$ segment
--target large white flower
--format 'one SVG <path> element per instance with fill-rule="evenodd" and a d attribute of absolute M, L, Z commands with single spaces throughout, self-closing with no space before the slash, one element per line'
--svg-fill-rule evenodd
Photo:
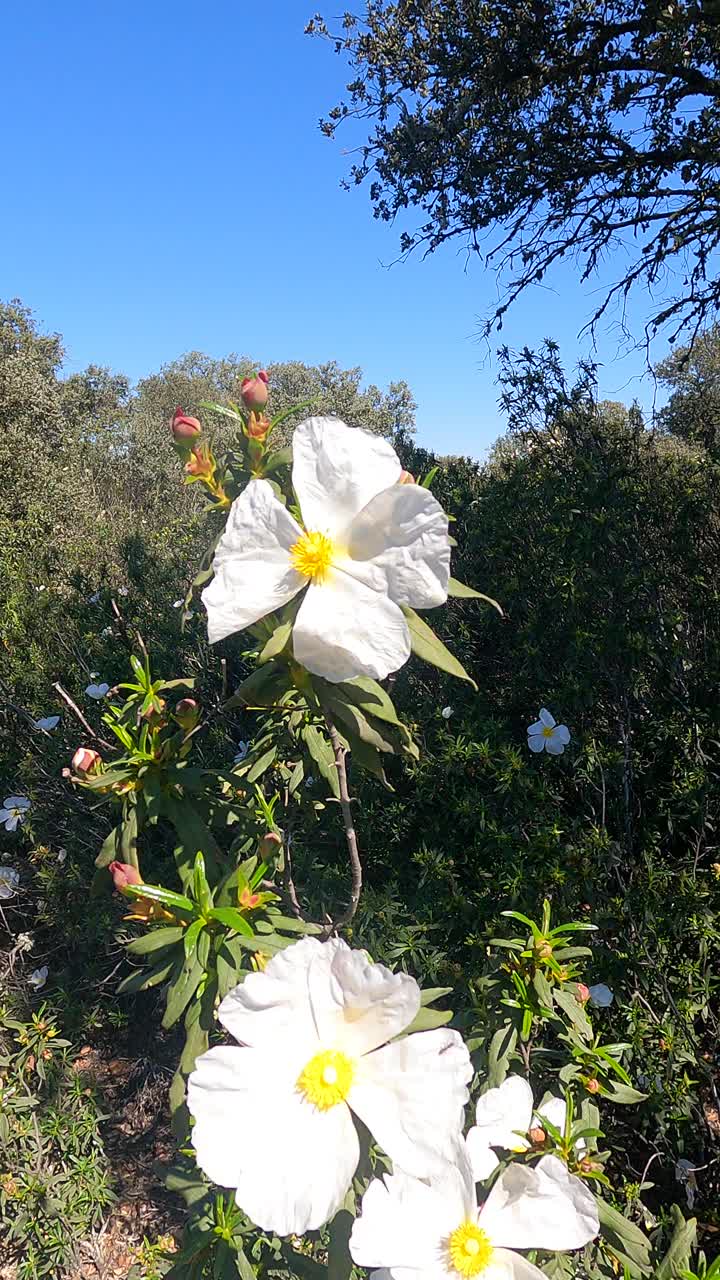
<path fill-rule="evenodd" d="M 14 896 L 18 889 L 20 881 L 20 874 L 15 868 L 9 867 L 0 867 L 0 900 L 7 900 Z"/>
<path fill-rule="evenodd" d="M 0 810 L 0 825 L 4 825 L 7 832 L 12 832 L 26 820 L 30 806 L 30 801 L 27 797 L 15 795 L 6 797 Z"/>
<path fill-rule="evenodd" d="M 216 1047 L 199 1057 L 188 1084 L 188 1106 L 196 1121 L 191 1134 L 199 1166 L 218 1185 L 235 1189 L 238 1204 L 259 1227 L 285 1235 L 317 1228 L 334 1215 L 348 1191 L 359 1160 L 359 1141 L 352 1114 L 357 1114 L 393 1161 L 422 1178 L 437 1172 L 452 1155 L 460 1136 L 471 1066 L 468 1052 L 458 1033 L 443 1028 L 396 1038 L 412 1023 L 420 1006 L 420 991 L 413 977 L 394 973 L 337 939 L 323 943 L 305 938 L 275 956 L 262 972 L 251 974 L 220 1003 L 219 1019 L 241 1045 Z"/>
<path fill-rule="evenodd" d="M 571 735 L 566 725 L 557 723 L 552 715 L 546 708 L 541 708 L 538 721 L 529 726 L 527 731 L 529 749 L 535 753 L 539 753 L 545 750 L 548 754 L 555 755 L 563 754 L 565 747 L 570 741 Z"/>
<path fill-rule="evenodd" d="M 535 1110 L 531 1087 L 521 1075 L 509 1075 L 501 1085 L 482 1094 L 476 1103 L 476 1124 L 467 1132 L 466 1143 L 475 1178 L 479 1181 L 488 1178 L 500 1163 L 494 1148 L 517 1152 L 527 1151 L 533 1144 L 530 1135 L 533 1130 L 542 1131 L 544 1119 L 564 1134 L 567 1111 L 565 1099 L 548 1095 Z M 585 1150 L 586 1144 L 581 1140 L 575 1145 L 578 1154 Z"/>
<path fill-rule="evenodd" d="M 281 502 L 267 480 L 253 480 L 233 504 L 213 561 L 214 579 L 201 595 L 208 614 L 209 640 L 214 644 L 283 606 L 307 587 L 294 624 L 292 640 L 294 656 L 305 668 L 335 683 L 364 674 L 380 680 L 401 667 L 410 655 L 410 633 L 400 605 L 431 609 L 447 599 L 450 558 L 447 518 L 436 499 L 422 486 L 398 483 L 403 469 L 389 442 L 326 416 L 303 421 L 294 434 L 292 480 L 302 516 L 302 526 Z"/>
<path fill-rule="evenodd" d="M 473 1175 L 464 1152 L 458 1151 L 457 1162 L 428 1184 L 400 1172 L 372 1182 L 363 1198 L 360 1217 L 354 1222 L 349 1249 L 356 1264 L 379 1269 L 376 1280 L 468 1280 L 541 1280 L 543 1273 L 514 1250 L 522 1249 L 568 1250 L 582 1247 L 598 1233 L 599 1224 L 596 1202 L 586 1187 L 554 1156 L 545 1156 L 533 1167 L 519 1163 L 510 1164 L 501 1174 L 484 1203 L 478 1209 Z"/>

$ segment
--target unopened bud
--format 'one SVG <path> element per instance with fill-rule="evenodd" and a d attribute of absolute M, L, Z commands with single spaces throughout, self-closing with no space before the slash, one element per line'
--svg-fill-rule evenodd
<path fill-rule="evenodd" d="M 251 411 L 248 422 L 245 428 L 245 433 L 249 439 L 263 442 L 266 438 L 271 427 L 271 423 L 266 414 Z"/>
<path fill-rule="evenodd" d="M 576 989 L 576 998 L 579 1004 L 584 1004 L 590 999 L 590 991 L 588 986 L 583 983 L 578 983 Z"/>
<path fill-rule="evenodd" d="M 183 698 L 177 704 L 174 713 L 174 717 L 176 721 L 184 730 L 188 731 L 195 727 L 199 719 L 200 713 L 200 709 L 198 704 L 193 698 Z"/>
<path fill-rule="evenodd" d="M 72 766 L 75 773 L 82 776 L 85 775 L 98 774 L 102 769 L 103 760 L 98 752 L 93 749 L 87 748 L 79 748 L 75 753 L 72 759 Z"/>
<path fill-rule="evenodd" d="M 533 1145 L 542 1145 L 546 1140 L 546 1133 L 540 1126 L 530 1128 L 528 1136 Z"/>
<path fill-rule="evenodd" d="M 166 705 L 164 699 L 158 699 L 159 706 L 151 705 L 142 713 L 141 718 L 152 728 L 157 728 L 166 723 L 162 713 Z"/>
<path fill-rule="evenodd" d="M 600 1089 L 600 1083 L 596 1078 L 592 1077 L 585 1080 L 585 1087 L 589 1093 L 594 1094 L 598 1093 Z"/>
<path fill-rule="evenodd" d="M 399 478 L 398 483 L 403 484 L 415 484 L 416 482 L 415 478 L 413 474 L 406 470 L 402 470 Z"/>
<path fill-rule="evenodd" d="M 171 428 L 173 436 L 176 442 L 184 445 L 189 443 L 202 433 L 202 427 L 199 419 L 184 414 L 180 406 L 178 406 L 171 421 Z"/>
<path fill-rule="evenodd" d="M 275 858 L 282 847 L 282 838 L 276 832 L 269 832 L 260 839 L 258 847 L 258 853 L 263 862 Z"/>
<path fill-rule="evenodd" d="M 127 886 L 142 884 L 143 882 L 138 869 L 130 864 L 126 864 L 118 861 L 114 861 L 109 864 L 108 869 L 112 877 L 114 886 L 118 892 L 122 892 Z"/>
<path fill-rule="evenodd" d="M 534 939 L 533 948 L 537 956 L 542 959 L 548 959 L 552 957 L 553 951 L 552 944 L 546 939 L 541 937 Z"/>
<path fill-rule="evenodd" d="M 245 408 L 252 411 L 263 409 L 268 402 L 268 373 L 264 370 L 260 370 L 256 376 L 243 378 L 241 385 L 241 397 Z"/>

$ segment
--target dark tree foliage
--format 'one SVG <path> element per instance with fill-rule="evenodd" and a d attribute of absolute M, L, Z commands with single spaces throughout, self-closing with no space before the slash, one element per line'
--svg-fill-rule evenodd
<path fill-rule="evenodd" d="M 625 246 L 618 275 L 595 310 L 592 326 L 637 284 L 662 295 L 645 330 L 647 339 L 661 326 L 694 335 L 717 308 L 720 292 L 715 252 L 720 234 L 720 5 L 717 0 L 448 0 L 369 0 L 362 20 L 346 13 L 341 32 L 333 36 L 318 15 L 307 30 L 334 38 L 336 50 L 348 57 L 355 74 L 342 101 L 321 125 L 330 136 L 347 116 L 367 122 L 368 136 L 350 173 L 353 183 L 369 180 L 375 216 L 390 221 L 406 209 L 419 210 L 420 222 L 400 236 L 403 252 L 419 246 L 429 251 L 458 236 L 500 271 L 505 288 L 487 327 L 500 326 L 506 309 L 528 285 L 541 281 L 553 264 L 567 257 L 577 262 L 583 279 L 591 277 L 611 249 Z"/>

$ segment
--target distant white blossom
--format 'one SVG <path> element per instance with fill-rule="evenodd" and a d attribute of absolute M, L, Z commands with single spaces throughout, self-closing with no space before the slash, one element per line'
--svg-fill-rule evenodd
<path fill-rule="evenodd" d="M 535 1139 L 545 1142 L 544 1120 L 564 1134 L 567 1111 L 565 1099 L 553 1095 L 547 1096 L 535 1109 L 532 1089 L 523 1076 L 512 1074 L 498 1087 L 489 1090 L 480 1096 L 476 1105 L 476 1121 L 467 1134 L 466 1146 L 475 1177 L 479 1182 L 489 1177 L 500 1163 L 495 1148 L 505 1151 L 522 1152 L 530 1149 Z M 585 1150 L 586 1144 L 581 1140 L 575 1145 L 578 1153 Z"/>
<path fill-rule="evenodd" d="M 237 744 L 237 750 L 234 756 L 234 764 L 238 764 L 243 762 L 247 756 L 250 749 L 250 742 L 248 741 L 240 740 Z"/>
<path fill-rule="evenodd" d="M 120 586 L 118 589 L 118 594 L 123 597 L 126 597 L 129 593 L 129 589 L 125 586 Z"/>
<path fill-rule="evenodd" d="M 16 936 L 15 949 L 19 951 L 28 951 L 32 949 L 34 945 L 34 938 L 32 934 L 26 932 L 22 932 Z"/>
<path fill-rule="evenodd" d="M 448 721 L 453 714 L 454 710 L 452 706 L 448 705 L 443 708 L 441 712 L 442 718 Z"/>
<path fill-rule="evenodd" d="M 175 600 L 172 605 L 173 609 L 178 609 L 182 607 L 184 603 L 184 599 L 180 598 Z"/>
<path fill-rule="evenodd" d="M 104 638 L 108 638 L 114 635 L 113 626 L 109 625 L 101 629 L 100 636 Z"/>
<path fill-rule="evenodd" d="M 557 723 L 551 713 L 543 707 L 539 713 L 539 720 L 528 727 L 528 748 L 535 753 L 541 753 L 543 750 L 552 755 L 559 755 L 563 754 L 565 747 L 570 741 L 571 735 L 566 725 Z"/>
<path fill-rule="evenodd" d="M 67 858 L 67 853 L 66 848 L 62 847 L 58 849 L 57 856 L 57 861 L 60 865 L 64 864 Z"/>
<path fill-rule="evenodd" d="M 100 591 L 98 591 L 92 595 L 88 597 L 88 601 L 93 604 L 99 604 L 101 596 Z"/>
<path fill-rule="evenodd" d="M 596 1007 L 601 1008 L 607 1008 L 613 1003 L 614 997 L 613 991 L 604 983 L 599 983 L 589 987 L 590 997 L 590 1003 Z"/>
<path fill-rule="evenodd" d="M 6 797 L 0 810 L 0 824 L 5 826 L 6 831 L 13 832 L 17 829 L 18 825 L 25 822 L 31 803 L 27 797 L 16 795 Z"/>
<path fill-rule="evenodd" d="M 9 867 L 0 867 L 0 900 L 6 900 L 14 896 L 19 886 L 20 880 L 20 874 L 15 868 Z"/>
<path fill-rule="evenodd" d="M 41 717 L 33 722 L 33 727 L 45 731 L 50 732 L 56 728 L 60 721 L 60 715 L 53 715 L 46 717 Z"/>
<path fill-rule="evenodd" d="M 86 687 L 85 692 L 88 696 L 96 700 L 101 700 L 106 697 L 110 689 L 108 682 L 102 682 L 98 684 L 92 683 Z"/>
<path fill-rule="evenodd" d="M 28 979 L 28 984 L 36 990 L 40 990 L 45 986 L 49 972 L 48 966 L 45 965 L 32 972 Z"/>

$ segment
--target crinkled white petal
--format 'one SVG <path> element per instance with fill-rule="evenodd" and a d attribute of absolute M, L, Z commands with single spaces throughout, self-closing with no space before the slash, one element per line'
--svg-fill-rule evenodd
<path fill-rule="evenodd" d="M 436 1176 L 446 1162 L 455 1160 L 463 1122 L 463 1109 L 468 1098 L 467 1084 L 473 1073 L 467 1048 L 457 1032 L 441 1028 L 411 1035 L 361 1058 L 347 1101 L 397 1167 L 416 1177 Z"/>
<path fill-rule="evenodd" d="M 548 754 L 553 755 L 560 755 L 564 753 L 564 744 L 556 736 L 545 738 L 545 749 Z"/>
<path fill-rule="evenodd" d="M 599 1231 L 599 1220 L 595 1199 L 580 1179 L 570 1174 L 563 1162 L 553 1156 L 545 1156 L 533 1167 L 513 1163 L 507 1167 L 494 1185 L 479 1214 L 479 1224 L 495 1246 L 522 1249 L 538 1248 L 552 1250 L 576 1249 L 588 1243 Z"/>
<path fill-rule="evenodd" d="M 497 1160 L 489 1150 L 493 1147 L 499 1147 L 510 1151 L 527 1149 L 529 1144 L 525 1136 L 530 1126 L 533 1108 L 533 1097 L 531 1087 L 522 1076 L 513 1073 L 501 1085 L 482 1094 L 476 1103 L 476 1123 L 468 1133 L 466 1141 L 476 1180 L 484 1180 L 497 1164 Z"/>
<path fill-rule="evenodd" d="M 301 528 L 276 496 L 267 480 L 253 480 L 232 504 L 225 529 L 217 547 L 213 561 L 214 578 L 201 594 L 208 617 L 208 634 L 210 643 L 215 643 L 232 634 L 243 629 L 284 605 L 306 585 L 307 579 L 292 566 L 289 549 L 302 535 Z"/>
<path fill-rule="evenodd" d="M 191 1134 L 199 1165 L 213 1182 L 235 1189 L 238 1204 L 257 1226 L 283 1236 L 320 1228 L 338 1210 L 350 1185 L 359 1157 L 359 1142 L 349 1109 L 342 1103 L 323 1112 L 305 1100 L 288 1077 L 280 1049 L 272 1056 L 264 1052 L 225 1046 L 213 1049 L 200 1056 L 188 1083 L 188 1106 L 196 1122 Z"/>
<path fill-rule="evenodd" d="M 381 964 L 372 963 L 362 951 L 352 949 L 341 939 L 332 939 L 322 945 L 320 954 L 308 969 L 308 986 L 312 1010 L 318 1037 L 323 1046 L 338 1049 L 352 1058 L 358 1058 L 378 1048 L 402 1032 L 414 1019 L 420 1007 L 420 990 L 415 979 L 403 973 L 393 973 Z"/>
<path fill-rule="evenodd" d="M 543 1119 L 547 1119 L 560 1133 L 564 1135 L 567 1112 L 567 1106 L 564 1098 L 550 1096 L 542 1101 L 538 1108 L 533 1122 L 537 1121 L 540 1127 L 543 1127 L 542 1123 Z"/>
<path fill-rule="evenodd" d="M 548 739 L 541 735 L 528 735 L 528 747 L 535 753 L 540 753 L 545 749 L 545 745 Z"/>
<path fill-rule="evenodd" d="M 398 481 L 402 468 L 394 449 L 386 440 L 360 429 L 348 427 L 340 419 L 329 417 L 312 417 L 299 424 L 293 438 L 293 486 L 297 495 L 305 527 L 311 531 L 317 530 L 341 541 L 354 516 L 377 494 Z"/>
<path fill-rule="evenodd" d="M 305 938 L 275 955 L 261 972 L 251 973 L 222 1000 L 218 1012 L 219 1019 L 239 1043 L 274 1052 L 291 1053 L 304 1061 L 321 1048 L 309 995 L 309 969 L 313 961 L 324 966 L 323 944 L 312 938 Z"/>
<path fill-rule="evenodd" d="M 0 821 L 5 821 L 5 829 L 10 832 L 15 831 L 20 820 L 20 816 L 15 813 L 9 813 L 6 810 L 0 811 Z"/>
<path fill-rule="evenodd" d="M 552 728 L 556 725 L 556 721 L 549 711 L 545 708 L 541 708 L 539 714 L 539 719 L 544 727 Z"/>
<path fill-rule="evenodd" d="M 15 868 L 7 867 L 2 867 L 0 870 L 0 899 L 6 900 L 14 896 L 19 886 L 20 880 L 20 874 Z"/>
<path fill-rule="evenodd" d="M 495 1249 L 488 1266 L 481 1274 L 481 1280 L 545 1280 L 544 1273 L 537 1267 L 520 1254 L 506 1249 Z"/>
<path fill-rule="evenodd" d="M 571 736 L 570 732 L 567 726 L 563 724 L 560 724 L 555 726 L 553 734 L 559 741 L 566 745 L 570 742 Z"/>
<path fill-rule="evenodd" d="M 419 608 L 431 608 L 444 603 L 447 598 L 450 572 L 450 544 L 448 536 L 448 519 L 439 503 L 428 490 L 416 485 L 394 485 L 375 496 L 356 516 L 349 527 L 346 545 L 350 561 L 368 565 L 381 574 L 386 592 L 396 603 Z"/>
<path fill-rule="evenodd" d="M 312 582 L 303 600 L 293 628 L 292 641 L 295 659 L 311 672 L 335 684 L 365 674 L 379 681 L 398 669 L 408 660 L 411 651 L 409 630 L 401 609 L 382 592 L 374 589 L 334 566 L 322 583 Z"/>
<path fill-rule="evenodd" d="M 355 1221 L 350 1239 L 350 1252 L 357 1265 L 368 1267 L 385 1267 L 391 1269 L 394 1276 L 398 1270 L 416 1269 L 423 1273 L 443 1263 L 443 1246 L 449 1235 L 469 1214 L 465 1191 L 459 1172 L 453 1165 L 447 1165 L 429 1185 L 400 1171 L 371 1182 L 362 1200 L 360 1214 Z"/>

